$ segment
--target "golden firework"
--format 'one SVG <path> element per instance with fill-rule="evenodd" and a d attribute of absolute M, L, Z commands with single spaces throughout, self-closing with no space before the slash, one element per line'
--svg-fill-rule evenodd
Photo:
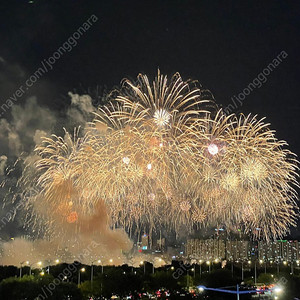
<path fill-rule="evenodd" d="M 76 217 L 69 218 L 74 222 L 82 216 L 93 215 L 93 209 L 101 199 L 106 205 L 112 226 L 122 225 L 129 230 L 134 227 L 165 226 L 173 230 L 184 224 L 192 229 L 195 222 L 209 224 L 226 224 L 228 229 L 238 226 L 257 237 L 272 238 L 284 235 L 295 222 L 297 215 L 297 161 L 294 154 L 287 149 L 284 141 L 277 140 L 273 132 L 263 120 L 251 115 L 225 115 L 222 110 L 216 110 L 213 102 L 203 98 L 204 93 L 199 86 L 193 82 L 184 82 L 177 72 L 170 80 L 159 73 L 151 84 L 146 75 L 139 75 L 136 82 L 125 80 L 121 88 L 107 106 L 99 107 L 94 119 L 85 130 L 83 137 L 78 130 L 72 135 L 66 132 L 64 137 L 45 138 L 41 145 L 37 146 L 36 153 L 39 158 L 34 163 L 35 172 L 34 179 L 28 182 L 29 175 L 24 174 L 22 182 L 36 187 L 37 193 L 28 199 L 27 206 L 32 209 L 37 201 L 43 201 L 43 205 L 51 209 L 56 206 L 56 212 L 67 203 L 72 203 L 68 210 L 76 211 Z M 47 217 L 49 227 L 53 223 L 54 213 L 49 213 Z M 67 218 L 61 218 L 59 222 L 65 222 Z"/>

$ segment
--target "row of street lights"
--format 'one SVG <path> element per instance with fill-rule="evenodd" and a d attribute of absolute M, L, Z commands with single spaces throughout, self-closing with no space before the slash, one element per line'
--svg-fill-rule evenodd
<path fill-rule="evenodd" d="M 42 262 L 41 261 L 32 263 L 31 262 L 31 265 L 29 261 L 24 261 L 20 263 L 20 271 L 19 275 L 20 279 L 22 276 L 22 269 L 24 264 L 28 266 L 29 266 L 30 270 L 29 271 L 29 275 L 31 275 L 32 271 L 32 266 L 36 264 L 39 266 L 43 265 L 42 264 Z"/>
<path fill-rule="evenodd" d="M 32 271 L 32 266 L 37 265 L 40 267 L 43 265 L 42 261 L 34 262 L 30 264 L 30 262 L 28 261 L 24 261 L 20 262 L 20 271 L 19 275 L 20 279 L 22 276 L 22 270 L 23 266 L 27 266 L 30 268 L 29 275 L 31 275 Z M 53 263 L 58 264 L 60 263 L 60 260 L 58 259 L 53 260 L 55 261 L 47 260 L 47 267 L 46 267 L 48 275 L 50 272 L 50 268 L 51 262 L 55 262 Z M 93 266 L 96 261 L 98 262 L 98 264 L 102 263 L 102 261 L 100 260 L 95 260 L 91 262 L 91 266 L 93 270 Z M 101 264 L 102 270 L 102 275 L 103 273 L 103 264 Z M 109 262 L 112 263 L 113 261 L 113 259 L 110 259 Z M 92 274 L 91 279 L 93 278 L 93 275 Z"/>
<path fill-rule="evenodd" d="M 211 267 L 213 263 L 218 263 L 220 262 L 219 258 L 212 261 L 208 260 L 207 261 L 199 260 L 200 274 L 200 278 L 202 274 L 202 264 L 205 262 L 208 267 L 208 272 L 211 273 Z M 24 264 L 30 267 L 29 275 L 31 275 L 32 271 L 32 267 L 36 264 L 40 267 L 42 266 L 42 262 L 40 261 L 30 264 L 29 261 L 24 261 L 20 263 L 20 279 L 22 276 L 22 268 Z M 103 264 L 101 260 L 95 260 L 91 262 L 91 288 L 93 288 L 94 266 L 96 262 L 101 265 L 101 272 L 103 275 Z M 254 277 L 255 285 L 257 282 L 257 259 L 254 262 Z M 85 267 L 78 270 L 78 286 L 80 283 L 80 274 L 86 271 Z M 146 261 L 140 261 L 140 266 L 143 266 L 144 276 L 146 273 Z M 267 261 L 259 260 L 260 265 L 264 264 L 265 274 L 267 271 Z M 244 261 L 241 261 L 242 280 L 244 280 Z M 51 261 L 47 261 L 48 263 L 47 273 L 50 274 L 50 265 Z M 194 278 L 196 275 L 196 267 L 195 265 L 191 270 L 194 274 Z M 233 271 L 234 263 L 232 260 L 231 265 L 232 273 L 233 275 Z M 293 262 L 291 262 L 291 274 L 293 274 Z M 277 273 L 279 273 L 279 262 L 274 262 L 277 263 Z M 58 258 L 54 261 L 57 265 L 60 262 Z M 246 263 L 250 266 L 253 262 L 250 260 Z M 154 261 L 152 264 L 152 273 L 154 273 Z M 288 265 L 288 261 L 283 261 L 284 266 Z M 112 263 L 114 259 L 110 259 L 109 262 Z M 299 267 L 299 259 L 296 262 Z M 175 270 L 173 266 L 171 266 L 171 270 Z M 268 262 L 272 265 L 273 261 Z M 43 271 L 39 274 L 44 275 Z M 158 259 L 161 261 L 163 259 Z"/>
<path fill-rule="evenodd" d="M 28 266 L 30 268 L 29 273 L 30 276 L 32 272 L 32 265 L 33 267 L 36 263 L 40 268 L 42 265 L 42 261 L 35 262 L 30 264 L 30 262 L 28 261 L 22 261 L 24 262 L 20 262 L 20 271 L 19 276 L 21 279 L 22 275 L 22 269 L 24 265 Z M 47 272 L 49 275 L 50 271 L 50 265 L 51 261 L 47 261 L 48 263 Z M 60 262 L 59 259 L 57 259 L 54 261 L 57 265 Z"/>
<path fill-rule="evenodd" d="M 259 262 L 260 265 L 264 264 L 264 269 L 265 275 L 267 272 L 267 261 L 260 259 L 259 261 L 255 260 L 254 263 L 254 271 L 255 285 L 257 282 L 257 263 Z M 211 272 L 211 266 L 213 262 L 218 263 L 221 261 L 218 259 L 212 260 L 214 261 L 207 260 L 206 263 L 208 266 L 208 272 Z M 296 261 L 292 261 L 290 262 L 291 268 L 291 274 L 294 274 L 294 262 L 296 262 L 297 266 L 299 266 L 300 264 L 300 260 L 296 260 Z M 270 266 L 274 263 L 278 264 L 277 265 L 277 274 L 279 274 L 280 261 L 279 263 L 279 261 L 273 262 L 275 261 L 269 261 Z M 241 261 L 242 280 L 244 280 L 244 261 Z M 199 260 L 200 273 L 200 277 L 201 277 L 202 271 L 202 265 L 204 262 L 203 260 Z M 234 261 L 231 261 L 231 269 L 233 275 Z M 288 261 L 284 261 L 281 263 L 285 266 L 289 265 L 288 264 Z M 250 260 L 248 260 L 247 263 L 250 266 L 253 262 Z M 195 267 L 190 270 L 194 272 L 194 278 L 195 276 Z M 238 260 L 237 263 L 239 262 Z"/>

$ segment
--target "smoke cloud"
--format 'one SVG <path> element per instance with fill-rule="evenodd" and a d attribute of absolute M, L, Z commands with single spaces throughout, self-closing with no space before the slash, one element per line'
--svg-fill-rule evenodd
<path fill-rule="evenodd" d="M 123 229 L 112 230 L 109 226 L 105 206 L 101 201 L 92 214 L 81 217 L 73 223 L 62 223 L 57 217 L 57 228 L 59 227 L 59 234 L 53 236 L 51 240 L 39 237 L 35 229 L 31 228 L 22 228 L 24 219 L 28 216 L 28 212 L 24 212 L 22 205 L 17 208 L 18 200 L 16 183 L 24 166 L 23 162 L 33 162 L 39 158 L 33 151 L 36 145 L 40 143 L 44 137 L 50 137 L 57 130 L 62 131 L 62 127 L 85 126 L 86 122 L 93 118 L 93 113 L 96 109 L 92 103 L 92 98 L 88 95 L 81 95 L 69 92 L 69 104 L 63 113 L 46 107 L 36 96 L 31 96 L 17 102 L 11 107 L 11 111 L 5 113 L 0 120 L 0 178 L 2 182 L 0 189 L 0 193 L 2 209 L 0 216 L 0 243 L 1 251 L 0 264 L 13 264 L 19 266 L 20 262 L 29 261 L 33 263 L 39 261 L 52 261 L 58 257 L 61 261 L 71 262 L 75 260 L 90 264 L 94 260 L 100 259 L 105 264 L 123 264 L 126 260 L 126 254 L 132 247 L 132 243 Z M 1 99 L 5 101 L 8 96 L 25 77 L 26 73 L 20 66 L 7 63 L 4 58 L 0 57 L 0 88 L 2 92 Z M 42 198 L 35 207 L 41 215 L 49 213 L 42 203 Z"/>

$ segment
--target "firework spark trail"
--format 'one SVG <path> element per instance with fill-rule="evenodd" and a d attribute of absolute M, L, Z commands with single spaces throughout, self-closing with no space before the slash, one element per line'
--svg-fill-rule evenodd
<path fill-rule="evenodd" d="M 295 222 L 297 215 L 297 158 L 286 147 L 286 142 L 277 140 L 274 133 L 264 121 L 252 115 L 227 115 L 221 110 L 211 109 L 217 105 L 202 97 L 205 93 L 194 82 L 184 82 L 177 72 L 170 80 L 159 73 L 152 85 L 146 75 L 139 75 L 136 83 L 125 80 L 117 95 L 107 106 L 99 107 L 94 120 L 81 132 L 76 129 L 73 136 L 66 132 L 65 137 L 53 136 L 45 139 L 36 149 L 37 159 L 32 166 L 26 168 L 31 175 L 24 173 L 20 182 L 27 187 L 34 186 L 36 193 L 26 200 L 27 209 L 35 211 L 35 216 L 27 222 L 39 224 L 37 220 L 43 218 L 48 233 L 60 231 L 67 227 L 69 233 L 72 228 L 77 233 L 83 229 L 85 218 L 93 216 L 94 210 L 101 202 L 105 204 L 109 217 L 108 222 L 111 227 L 125 227 L 127 231 L 153 228 L 163 226 L 171 230 L 176 230 L 183 224 L 190 229 L 215 224 L 223 224 L 230 228 L 239 228 L 255 237 L 270 239 L 284 235 Z"/>

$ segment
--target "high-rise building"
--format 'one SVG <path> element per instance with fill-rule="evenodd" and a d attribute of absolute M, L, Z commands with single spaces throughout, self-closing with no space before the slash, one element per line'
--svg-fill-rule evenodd
<path fill-rule="evenodd" d="M 226 241 L 226 251 L 227 249 L 226 257 L 228 260 L 232 260 L 236 261 L 241 260 L 247 260 L 250 256 L 250 245 L 249 241 L 243 240 L 230 240 Z"/>
<path fill-rule="evenodd" d="M 278 240 L 276 241 L 272 241 L 268 242 L 264 241 L 260 241 L 258 244 L 259 250 L 259 259 L 265 260 L 268 261 L 294 261 L 298 260 L 300 256 L 299 249 L 299 242 L 296 240 Z"/>
<path fill-rule="evenodd" d="M 299 242 L 296 240 L 280 240 L 267 242 L 265 241 L 230 240 L 210 239 L 188 239 L 186 246 L 186 257 L 193 259 L 211 260 L 216 259 L 226 259 L 232 261 L 249 260 L 254 260 L 258 259 L 266 262 L 277 261 L 296 261 L 300 259 L 300 255 Z"/>
<path fill-rule="evenodd" d="M 186 256 L 192 259 L 212 260 L 225 258 L 225 244 L 223 240 L 213 239 L 208 239 L 204 240 L 198 239 L 190 239 L 187 241 L 186 248 Z"/>

